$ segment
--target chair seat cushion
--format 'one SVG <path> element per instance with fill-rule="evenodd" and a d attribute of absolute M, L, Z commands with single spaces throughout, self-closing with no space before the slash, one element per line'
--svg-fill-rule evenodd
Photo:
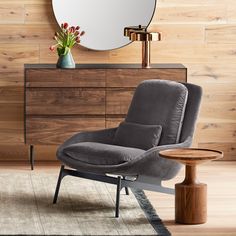
<path fill-rule="evenodd" d="M 100 143 L 92 142 L 80 142 L 82 143 L 78 143 L 71 145 L 70 145 L 63 149 L 63 152 L 68 156 L 74 159 L 85 163 L 97 165 L 116 165 L 131 161 L 146 151 L 141 149 L 135 148 L 125 147 Z"/>
<path fill-rule="evenodd" d="M 146 125 L 135 123 L 128 122 L 124 121 L 125 122 L 121 122 L 115 134 L 115 136 L 113 142 L 115 145 L 119 145 L 121 146 L 138 148 L 142 149 L 147 150 L 158 145 L 161 135 L 162 127 L 159 125 Z"/>

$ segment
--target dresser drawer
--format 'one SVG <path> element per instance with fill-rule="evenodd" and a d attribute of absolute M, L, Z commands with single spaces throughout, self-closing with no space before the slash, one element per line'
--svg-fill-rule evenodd
<path fill-rule="evenodd" d="M 26 87 L 105 87 L 105 77 L 106 73 L 104 69 L 78 69 L 80 70 L 70 69 L 65 70 L 59 69 L 29 69 L 25 71 L 26 75 Z"/>
<path fill-rule="evenodd" d="M 77 117 L 57 117 L 53 116 L 43 117 L 31 117 L 27 116 L 26 119 L 26 133 L 25 140 L 26 144 L 43 145 L 55 145 L 63 143 L 66 139 L 79 132 L 84 131 L 89 131 L 103 129 L 105 128 L 105 118 Z"/>
<path fill-rule="evenodd" d="M 106 92 L 106 114 L 109 115 L 120 115 L 122 116 L 126 115 L 132 99 L 135 89 L 114 89 L 109 88 Z"/>
<path fill-rule="evenodd" d="M 86 114 L 101 115 L 105 114 L 105 89 L 101 89 L 97 88 L 96 89 L 74 88 L 26 88 L 26 114 L 31 115 L 80 115 Z"/>
<path fill-rule="evenodd" d="M 149 69 L 111 69 L 107 70 L 107 87 L 137 87 L 137 85 L 141 82 L 145 80 L 154 79 L 171 80 L 175 81 L 182 82 L 186 80 L 187 72 L 187 70 L 183 69 L 159 69 L 151 68 Z"/>

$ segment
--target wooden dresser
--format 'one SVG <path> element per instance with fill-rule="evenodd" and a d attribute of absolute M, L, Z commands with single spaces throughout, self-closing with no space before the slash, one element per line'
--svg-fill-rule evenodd
<path fill-rule="evenodd" d="M 57 69 L 55 65 L 47 64 L 27 64 L 25 67 L 25 142 L 30 148 L 30 155 L 31 165 L 33 169 L 33 145 L 56 145 L 60 144 L 66 139 L 77 132 L 101 129 L 117 126 L 121 120 L 125 117 L 134 91 L 136 87 L 141 81 L 149 79 L 155 79 L 172 80 L 180 82 L 187 82 L 187 70 L 182 64 L 155 64 L 149 69 L 142 69 L 140 64 L 78 64 L 75 69 Z"/>

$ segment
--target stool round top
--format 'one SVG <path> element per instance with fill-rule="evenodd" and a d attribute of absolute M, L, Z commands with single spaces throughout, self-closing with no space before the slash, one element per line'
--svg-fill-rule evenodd
<path fill-rule="evenodd" d="M 169 159 L 175 160 L 180 162 L 184 164 L 199 164 L 208 161 L 219 159 L 223 157 L 223 152 L 216 150 L 207 149 L 187 148 L 181 148 L 179 149 L 172 149 L 160 151 L 159 154 L 162 157 Z"/>

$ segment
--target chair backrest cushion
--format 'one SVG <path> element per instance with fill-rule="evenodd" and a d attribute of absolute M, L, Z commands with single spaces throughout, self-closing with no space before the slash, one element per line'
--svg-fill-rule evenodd
<path fill-rule="evenodd" d="M 114 137 L 113 144 L 121 146 L 137 148 L 145 150 L 147 150 L 158 145 L 161 136 L 162 128 L 160 125 L 146 125 L 134 123 L 127 122 L 123 121 L 125 122 L 121 122 L 116 132 Z"/>
<path fill-rule="evenodd" d="M 189 137 L 193 138 L 194 130 L 195 130 L 196 122 L 198 115 L 200 107 L 202 95 L 203 92 L 201 87 L 197 85 L 189 83 L 184 83 L 184 85 L 188 90 L 188 100 L 186 106 L 184 117 L 181 134 L 180 138 L 180 142 L 182 142 L 186 140 Z"/>
<path fill-rule="evenodd" d="M 137 88 L 133 97 L 127 116 L 125 120 L 127 122 L 135 123 L 147 125 L 160 125 L 162 128 L 162 132 L 160 141 L 159 145 L 171 144 L 178 143 L 180 137 L 182 124 L 184 116 L 185 110 L 186 105 L 188 97 L 188 92 L 187 88 L 183 84 L 176 82 L 172 81 L 160 80 L 146 80 L 141 83 Z"/>

